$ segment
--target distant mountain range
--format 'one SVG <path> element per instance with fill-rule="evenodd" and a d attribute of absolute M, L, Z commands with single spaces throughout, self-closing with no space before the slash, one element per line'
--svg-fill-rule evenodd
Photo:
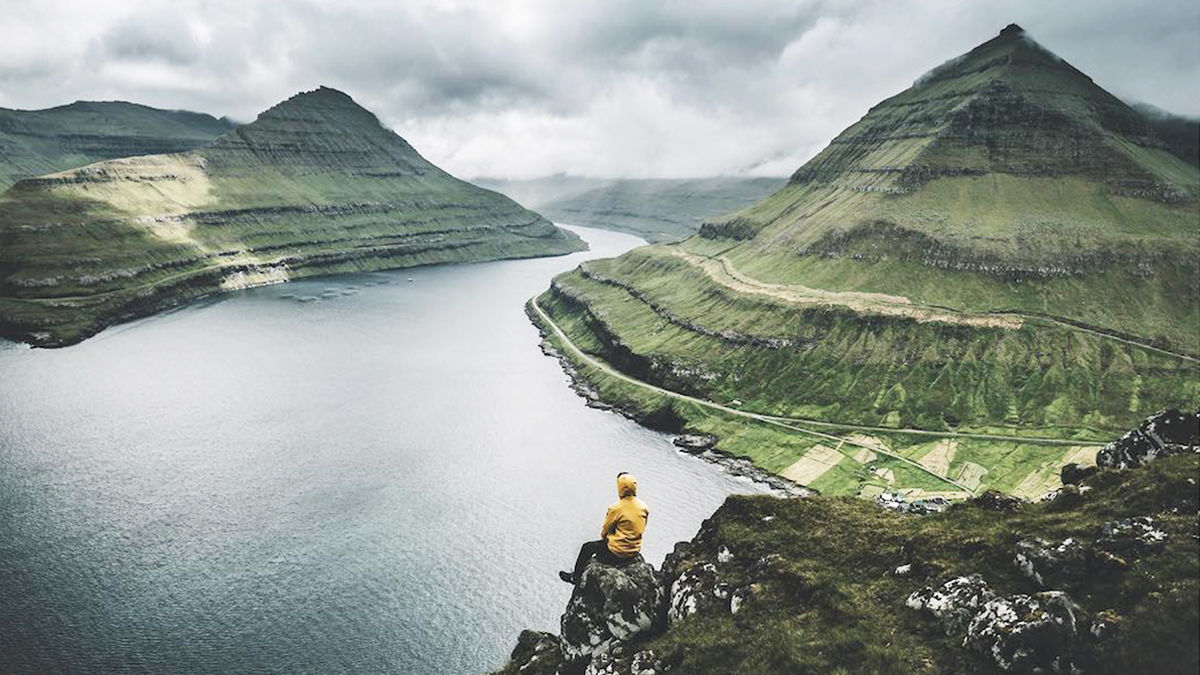
<path fill-rule="evenodd" d="M 237 125 L 230 120 L 196 112 L 162 110 L 126 102 L 79 102 L 37 111 L 0 109 L 0 193 L 18 180 L 81 166 L 102 160 L 137 155 L 182 152 L 198 148 L 208 144 Z"/>
<path fill-rule="evenodd" d="M 907 90 L 879 103 L 797 171 L 781 189 L 753 206 L 706 222 L 697 236 L 680 243 L 639 248 L 613 260 L 593 261 L 556 279 L 538 303 L 575 342 L 637 380 L 744 411 L 781 416 L 812 432 L 844 431 L 840 440 L 752 422 L 649 393 L 586 369 L 602 399 L 673 428 L 720 437 L 718 448 L 826 492 L 858 494 L 898 489 L 974 491 L 990 487 L 1033 496 L 1055 482 L 1058 465 L 1087 455 L 1088 438 L 1123 428 L 1161 408 L 1200 406 L 1200 173 L 1180 139 L 1164 138 L 1162 125 L 1114 97 L 1013 25 L 993 39 L 931 71 Z M 1079 447 L 1055 450 L 1029 443 L 1036 439 L 1078 440 Z"/>
<path fill-rule="evenodd" d="M 478 184 L 504 193 L 556 222 L 623 231 L 639 236 L 650 242 L 675 241 L 694 235 L 703 221 L 751 205 L 783 186 L 785 178 L 723 176 L 693 179 L 600 179 L 565 176 L 552 176 L 533 180 L 515 181 L 476 179 Z"/>
<path fill-rule="evenodd" d="M 579 239 L 505 197 L 457 179 L 423 159 L 411 146 L 342 92 L 323 88 L 293 96 L 196 151 L 115 159 L 20 181 L 0 197 L 0 334 L 44 346 L 71 344 L 110 324 L 144 315 L 205 295 L 306 276 L 440 263 L 561 254 L 585 248 Z"/>

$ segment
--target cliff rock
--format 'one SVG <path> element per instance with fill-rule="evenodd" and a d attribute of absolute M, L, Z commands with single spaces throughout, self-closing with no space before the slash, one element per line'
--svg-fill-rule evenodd
<path fill-rule="evenodd" d="M 1147 419 L 1136 429 L 1128 432 L 1100 450 L 1097 456 L 1097 466 L 1104 468 L 1129 468 L 1141 466 L 1162 456 L 1186 452 L 1200 452 L 1200 411 L 1187 413 L 1172 409 L 1158 412 Z"/>
<path fill-rule="evenodd" d="M 624 565 L 616 567 L 594 559 L 584 571 L 562 616 L 559 642 L 565 662 L 564 673 L 581 672 L 594 658 L 604 655 L 621 655 L 629 643 L 648 636 L 664 625 L 665 595 L 660 574 L 639 555 Z"/>
<path fill-rule="evenodd" d="M 991 659 L 1001 671 L 1023 673 L 1081 673 L 1072 656 L 1079 633 L 1082 611 L 1065 593 L 1059 591 L 998 596 L 978 574 L 952 579 L 936 589 L 927 587 L 911 594 L 906 603 L 909 607 L 928 612 L 938 619 L 948 635 L 962 637 L 963 645 L 974 649 Z"/>

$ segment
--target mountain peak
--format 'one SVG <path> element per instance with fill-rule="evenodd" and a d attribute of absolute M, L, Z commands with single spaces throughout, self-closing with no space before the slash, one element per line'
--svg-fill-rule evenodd
<path fill-rule="evenodd" d="M 1010 23 L 1001 30 L 998 37 L 1003 38 L 1018 38 L 1024 35 L 1025 31 L 1022 27 L 1015 23 Z"/>
<path fill-rule="evenodd" d="M 316 89 L 299 92 L 259 114 L 258 119 L 294 114 L 304 110 L 325 110 L 330 112 L 339 111 L 351 114 L 368 117 L 378 123 L 377 118 L 356 102 L 347 94 L 339 90 L 324 86 L 320 86 Z"/>
<path fill-rule="evenodd" d="M 203 152 L 209 160 L 228 166 L 262 163 L 290 167 L 295 171 L 341 169 L 353 173 L 377 175 L 417 175 L 437 170 L 417 153 L 405 140 L 383 125 L 375 115 L 358 104 L 347 93 L 325 86 L 298 93 L 264 111 L 252 122 L 228 133 Z"/>
<path fill-rule="evenodd" d="M 1163 201 L 1189 199 L 1195 187 L 1193 178 L 1169 163 L 1146 159 L 1164 147 L 1139 114 L 1100 87 L 1087 76 L 1033 40 L 1019 25 L 1009 24 L 998 35 L 923 75 L 907 90 L 884 101 L 836 138 L 828 148 L 793 174 L 792 183 L 818 182 L 905 194 L 938 177 L 996 173 L 1029 177 L 1074 175 L 1104 182 L 1117 192 Z"/>
<path fill-rule="evenodd" d="M 298 92 L 281 103 L 311 103 L 315 102 L 332 103 L 360 107 L 348 94 L 336 89 L 322 85 L 319 85 L 316 89 Z"/>

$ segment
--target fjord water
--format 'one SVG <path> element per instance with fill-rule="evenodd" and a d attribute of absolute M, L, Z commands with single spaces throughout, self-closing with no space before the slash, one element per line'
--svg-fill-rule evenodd
<path fill-rule="evenodd" d="M 556 578 L 584 540 L 595 538 L 619 470 L 635 472 L 651 509 L 646 554 L 657 565 L 676 540 L 687 539 L 728 494 L 756 488 L 674 450 L 667 437 L 581 404 L 555 361 L 543 355 L 521 306 L 554 276 L 588 258 L 615 255 L 641 242 L 626 235 L 578 227 L 593 250 L 565 257 L 441 267 L 312 280 L 240 292 L 209 303 L 111 329 L 77 346 L 49 351 L 0 342 L 0 671 L 291 672 L 381 671 L 423 673 L 472 673 L 501 666 L 522 627 L 553 630 L 571 589 Z"/>

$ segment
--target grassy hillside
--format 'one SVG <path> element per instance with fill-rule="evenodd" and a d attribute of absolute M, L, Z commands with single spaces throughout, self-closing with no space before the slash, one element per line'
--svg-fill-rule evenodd
<path fill-rule="evenodd" d="M 883 101 L 794 174 L 786 186 L 757 204 L 705 224 L 696 238 L 634 250 L 616 260 L 594 261 L 556 279 L 538 303 L 576 346 L 646 384 L 749 412 L 790 418 L 800 431 L 743 419 L 661 394 L 583 365 L 581 371 L 608 400 L 643 415 L 668 407 L 677 428 L 717 435 L 719 448 L 828 493 L 873 495 L 882 490 L 976 492 L 989 487 L 1031 496 L 1054 487 L 1058 465 L 1085 457 L 1093 440 L 1126 427 L 1158 408 L 1200 406 L 1200 169 L 1176 155 L 1141 115 L 1012 27 L 974 50 L 930 72 L 907 91 Z"/>
<path fill-rule="evenodd" d="M 206 145 L 236 126 L 230 121 L 195 112 L 162 110 L 126 102 L 79 102 L 43 110 L 20 110 L 0 109 L 0 193 L 21 179 L 60 171 L 112 158 L 188 151 Z"/>
<path fill-rule="evenodd" d="M 844 497 L 780 498 L 762 495 L 730 497 L 701 527 L 693 540 L 678 543 L 662 565 L 662 586 L 668 596 L 664 616 L 650 632 L 592 656 L 587 672 L 696 674 L 703 673 L 1194 673 L 1200 665 L 1200 550 L 1196 545 L 1200 466 L 1194 417 L 1164 433 L 1179 453 L 1133 469 L 1098 471 L 1034 504 L 991 493 L 929 515 L 915 515 Z M 566 662 L 560 636 L 525 630 L 502 672 L 536 675 L 584 670 L 583 662 Z M 611 616 L 642 599 L 609 593 Z M 579 604 L 572 602 L 564 614 L 578 624 Z"/>
<path fill-rule="evenodd" d="M 967 504 L 924 518 L 892 513 L 854 499 L 781 500 L 763 497 L 733 497 L 716 513 L 687 551 L 673 561 L 676 574 L 707 562 L 716 564 L 720 581 L 732 588 L 753 587 L 736 614 L 718 609 L 696 613 L 644 647 L 677 663 L 671 673 L 744 672 L 875 672 L 879 673 L 1002 672 L 989 657 L 963 647 L 961 634 L 947 634 L 932 617 L 906 606 L 911 593 L 962 575 L 978 574 L 999 594 L 1033 594 L 1045 588 L 1024 575 L 1013 559 L 1017 541 L 1095 541 L 1106 523 L 1133 517 L 1150 517 L 1167 538 L 1162 550 L 1124 551 L 1108 570 L 1086 573 L 1066 588 L 1078 608 L 1079 631 L 1086 635 L 1073 659 L 1089 673 L 1194 673 L 1200 664 L 1195 636 L 1200 627 L 1196 523 L 1198 466 L 1196 456 L 1183 456 L 1130 472 L 1112 472 L 1094 480 L 1089 494 L 1069 493 L 1052 502 L 998 512 L 982 504 Z M 1115 629 L 1099 640 L 1088 632 L 1097 622 Z M 720 549 L 731 552 L 729 561 L 717 562 Z"/>
<path fill-rule="evenodd" d="M 508 195 L 558 222 L 628 232 L 652 242 L 681 240 L 695 234 L 703 221 L 750 205 L 772 193 L 784 183 L 783 179 L 722 176 L 700 179 L 577 179 L 566 177 L 552 177 L 530 181 L 496 181 L 483 184 Z"/>
<path fill-rule="evenodd" d="M 582 242 L 507 198 L 456 179 L 426 161 L 411 146 L 341 92 L 323 88 L 290 98 L 202 149 L 189 153 L 116 159 L 20 182 L 0 197 L 0 333 L 45 346 L 67 344 L 84 338 L 107 325 L 213 293 L 319 274 L 566 253 L 582 248 Z"/>

